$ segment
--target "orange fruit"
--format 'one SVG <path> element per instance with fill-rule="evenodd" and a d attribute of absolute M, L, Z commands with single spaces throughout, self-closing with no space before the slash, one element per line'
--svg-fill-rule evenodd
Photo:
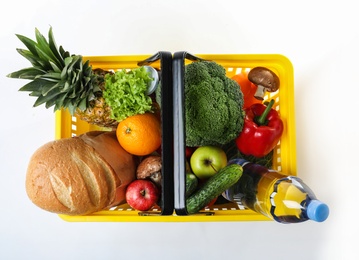
<path fill-rule="evenodd" d="M 154 114 L 150 113 L 145 113 L 128 117 L 119 123 L 116 132 L 117 138 L 121 146 L 128 152 L 134 155 L 142 156 L 147 155 L 155 151 L 160 147 L 161 143 L 161 126 L 160 121 Z"/>

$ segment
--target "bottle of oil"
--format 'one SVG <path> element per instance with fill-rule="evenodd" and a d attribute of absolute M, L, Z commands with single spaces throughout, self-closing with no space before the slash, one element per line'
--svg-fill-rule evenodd
<path fill-rule="evenodd" d="M 232 159 L 229 164 L 237 163 L 243 167 L 243 174 L 239 181 L 233 186 L 222 194 L 224 198 L 230 201 L 237 202 L 238 204 L 253 210 L 275 220 L 281 223 L 296 223 L 311 220 L 319 222 L 326 220 L 329 214 L 329 209 L 327 205 L 317 199 L 313 192 L 300 178 L 293 176 L 288 176 L 276 171 L 267 168 L 258 164 L 251 163 L 242 159 Z"/>

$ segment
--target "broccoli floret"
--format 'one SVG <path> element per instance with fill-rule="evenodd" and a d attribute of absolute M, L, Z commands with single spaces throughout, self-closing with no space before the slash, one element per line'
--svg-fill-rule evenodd
<path fill-rule="evenodd" d="M 186 146 L 192 146 L 215 145 L 223 145 L 231 141 L 237 137 L 242 129 L 244 120 L 243 99 L 243 95 L 238 84 L 233 80 L 226 76 L 226 70 L 220 65 L 212 61 L 196 61 L 185 66 L 185 85 L 184 89 L 185 99 L 185 108 Z"/>

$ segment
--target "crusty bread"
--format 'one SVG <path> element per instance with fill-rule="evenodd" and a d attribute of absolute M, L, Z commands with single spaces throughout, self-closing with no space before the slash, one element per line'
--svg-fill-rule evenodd
<path fill-rule="evenodd" d="M 32 156 L 29 163 L 26 178 L 26 191 L 31 201 L 36 205 L 45 210 L 59 214 L 76 215 L 83 215 L 98 211 L 125 200 L 124 193 L 117 190 L 124 190 L 131 181 L 135 179 L 135 170 L 136 166 L 135 157 L 124 150 L 118 143 L 114 132 L 102 132 L 98 131 L 75 137 L 53 141 L 46 144 L 39 148 Z"/>
<path fill-rule="evenodd" d="M 115 131 L 107 132 L 103 133 L 98 131 L 93 131 L 80 136 L 85 142 L 95 148 L 99 152 L 110 165 L 114 170 L 117 176 L 116 185 L 116 195 L 114 200 L 108 207 L 114 206 L 119 204 L 125 202 L 125 194 L 127 185 L 135 179 L 136 175 L 135 173 L 137 165 L 137 157 L 134 156 L 125 151 L 120 145 L 117 139 Z"/>

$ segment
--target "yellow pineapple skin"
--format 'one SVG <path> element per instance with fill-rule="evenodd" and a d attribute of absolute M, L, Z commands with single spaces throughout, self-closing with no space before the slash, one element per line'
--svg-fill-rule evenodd
<path fill-rule="evenodd" d="M 95 125 L 101 127 L 112 128 L 116 128 L 119 122 L 118 121 L 111 118 L 111 109 L 106 103 L 103 97 L 97 97 L 97 98 L 91 101 L 89 106 L 86 110 L 82 111 L 79 109 L 77 109 L 75 115 L 82 120 L 90 124 Z"/>
<path fill-rule="evenodd" d="M 111 109 L 109 105 L 108 106 L 101 94 L 93 100 L 89 102 L 89 106 L 84 110 L 76 109 L 75 115 L 82 120 L 92 125 L 95 125 L 100 127 L 111 128 L 116 128 L 119 122 L 111 118 Z M 105 88 L 104 79 L 106 74 L 111 74 L 114 72 L 104 70 L 100 68 L 92 70 L 97 76 L 97 84 L 102 92 Z"/>

